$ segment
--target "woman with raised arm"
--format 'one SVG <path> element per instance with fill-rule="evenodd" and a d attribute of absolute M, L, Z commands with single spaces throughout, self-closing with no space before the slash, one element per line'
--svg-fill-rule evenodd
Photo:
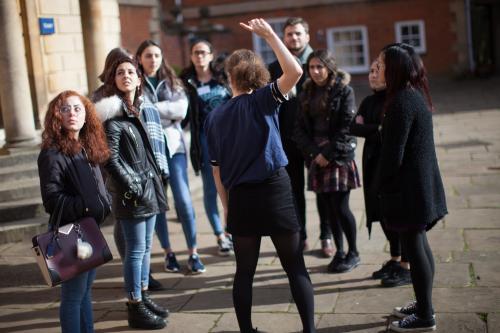
<path fill-rule="evenodd" d="M 209 155 L 217 188 L 227 217 L 228 231 L 233 235 L 234 249 L 237 267 L 233 287 L 233 300 L 240 330 L 245 333 L 258 332 L 253 327 L 251 317 L 252 295 L 252 284 L 257 264 L 262 236 L 270 236 L 290 283 L 291 290 L 301 318 L 304 333 L 315 332 L 313 288 L 303 258 L 300 235 L 300 227 L 293 199 L 290 181 L 285 169 L 287 161 L 280 138 L 278 124 L 278 107 L 303 73 L 301 67 L 264 19 L 253 19 L 246 24 L 240 23 L 243 28 L 260 36 L 269 44 L 275 53 L 283 70 L 282 76 L 268 85 L 270 76 L 261 59 L 251 51 L 242 49 L 232 53 L 226 61 L 226 71 L 233 94 L 233 98 L 210 113 L 205 122 L 205 132 L 207 136 Z"/>

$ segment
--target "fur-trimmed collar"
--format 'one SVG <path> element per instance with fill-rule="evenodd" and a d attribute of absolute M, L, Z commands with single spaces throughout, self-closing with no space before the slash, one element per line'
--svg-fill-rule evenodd
<path fill-rule="evenodd" d="M 102 123 L 109 119 L 124 115 L 125 110 L 125 106 L 121 98 L 117 94 L 112 96 L 103 98 L 95 104 L 97 115 Z"/>

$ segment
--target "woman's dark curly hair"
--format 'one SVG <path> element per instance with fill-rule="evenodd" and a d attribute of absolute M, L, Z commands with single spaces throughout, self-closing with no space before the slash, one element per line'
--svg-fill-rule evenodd
<path fill-rule="evenodd" d="M 89 99 L 75 91 L 68 90 L 60 93 L 49 103 L 48 110 L 45 116 L 41 147 L 44 149 L 55 148 L 67 155 L 72 156 L 77 154 L 84 148 L 88 157 L 89 161 L 95 165 L 105 163 L 109 157 L 109 150 L 103 126 L 97 117 L 95 107 Z M 76 96 L 80 99 L 85 109 L 85 122 L 79 133 L 78 140 L 71 138 L 68 131 L 62 126 L 62 115 L 60 111 L 67 98 L 72 96 Z"/>
<path fill-rule="evenodd" d="M 114 95 L 118 95 L 122 99 L 126 105 L 129 112 L 137 116 L 139 115 L 139 109 L 141 102 L 140 96 L 142 95 L 143 84 L 143 80 L 136 60 L 126 56 L 123 56 L 116 59 L 109 70 L 104 83 L 104 96 L 107 97 Z M 135 95 L 134 100 L 132 104 L 124 97 L 124 93 L 118 89 L 116 85 L 115 78 L 118 66 L 126 62 L 127 62 L 133 65 L 140 80 L 140 83 L 137 88 Z"/>
<path fill-rule="evenodd" d="M 329 94 L 335 83 L 338 72 L 337 64 L 333 55 L 331 52 L 325 49 L 320 49 L 312 52 L 308 57 L 306 63 L 306 69 L 310 78 L 309 69 L 309 65 L 312 59 L 316 58 L 327 68 L 328 74 L 327 81 L 324 87 L 326 88 L 325 92 L 321 98 L 320 103 L 320 109 L 326 111 L 328 102 Z M 300 100 L 304 112 L 310 112 L 310 104 L 316 91 L 323 88 L 315 84 L 313 80 L 309 78 L 304 84 Z"/>
<path fill-rule="evenodd" d="M 251 90 L 255 90 L 264 86 L 270 81 L 270 75 L 261 58 L 252 51 L 245 49 L 240 49 L 233 52 L 226 60 L 225 65 L 225 69 L 229 76 L 231 85 L 239 91 L 244 92 Z"/>

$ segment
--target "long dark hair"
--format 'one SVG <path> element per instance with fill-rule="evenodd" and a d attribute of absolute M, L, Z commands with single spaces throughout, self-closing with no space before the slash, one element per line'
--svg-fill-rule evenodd
<path fill-rule="evenodd" d="M 121 98 L 126 105 L 129 112 L 133 113 L 135 116 L 139 116 L 139 109 L 141 101 L 140 97 L 142 94 L 143 81 L 136 60 L 126 56 L 122 56 L 124 57 L 117 58 L 109 70 L 104 83 L 104 96 L 109 97 L 107 96 L 117 95 Z M 134 98 L 134 100 L 132 104 L 124 97 L 124 93 L 116 87 L 115 77 L 118 66 L 126 62 L 127 62 L 133 65 L 139 78 L 140 78 L 140 83 L 137 88 Z"/>
<path fill-rule="evenodd" d="M 428 105 L 430 111 L 433 111 L 433 107 L 429 91 L 428 81 L 425 68 L 421 59 L 412 46 L 402 43 L 396 43 L 388 45 L 381 50 L 384 56 L 385 72 L 384 71 L 387 88 L 387 96 L 384 111 L 385 114 L 387 106 L 391 103 L 398 91 L 405 89 L 409 87 L 418 90 L 426 97 Z"/>
<path fill-rule="evenodd" d="M 142 64 L 140 64 L 140 58 L 145 49 L 150 46 L 154 46 L 160 49 L 162 57 L 162 61 L 159 69 L 156 74 L 156 77 L 160 80 L 165 80 L 171 90 L 175 90 L 183 87 L 181 80 L 177 76 L 173 68 L 169 65 L 161 48 L 158 44 L 151 40 L 144 40 L 139 46 L 136 52 L 135 56 L 139 66 L 140 72 L 144 78 L 146 77 L 144 71 Z"/>
<path fill-rule="evenodd" d="M 306 63 L 306 69 L 309 73 L 309 65 L 311 61 L 315 58 L 319 60 L 327 69 L 328 73 L 327 81 L 325 87 L 326 88 L 325 93 L 320 100 L 320 110 L 326 110 L 329 96 L 329 93 L 333 87 L 335 83 L 338 72 L 337 64 L 333 55 L 331 52 L 325 49 L 320 49 L 312 52 L 308 57 Z M 306 112 L 310 112 L 310 102 L 312 101 L 314 93 L 320 88 L 313 80 L 309 78 L 304 84 L 303 93 L 301 96 L 301 101 L 302 109 Z"/>

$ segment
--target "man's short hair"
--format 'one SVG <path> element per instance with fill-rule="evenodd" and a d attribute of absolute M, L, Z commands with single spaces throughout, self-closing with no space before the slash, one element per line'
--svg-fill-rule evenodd
<path fill-rule="evenodd" d="M 306 33 L 309 33 L 309 26 L 308 24 L 303 18 L 299 17 L 289 17 L 285 22 L 285 24 L 283 28 L 283 33 L 288 26 L 294 26 L 298 24 L 300 24 L 303 26 Z"/>

